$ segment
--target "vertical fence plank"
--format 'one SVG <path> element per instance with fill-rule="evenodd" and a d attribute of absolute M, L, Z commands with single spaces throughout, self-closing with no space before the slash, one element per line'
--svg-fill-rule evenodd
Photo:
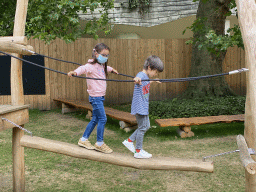
<path fill-rule="evenodd" d="M 50 72 L 50 79 L 49 77 L 50 83 L 50 96 L 51 104 L 51 108 L 55 108 L 56 107 L 52 101 L 52 100 L 55 96 L 55 87 L 56 73 L 55 73 L 51 71 Z M 56 57 L 54 53 L 54 41 L 52 41 L 49 46 L 49 51 L 48 53 L 50 57 Z M 50 58 L 49 62 L 49 66 L 51 69 L 55 69 L 56 63 L 55 65 L 56 61 L 55 60 L 51 60 Z"/>
<path fill-rule="evenodd" d="M 166 39 L 165 42 L 165 72 L 166 76 L 165 78 L 169 79 L 173 78 L 172 72 L 173 73 L 172 67 L 173 65 L 172 48 L 172 39 Z M 166 83 L 166 99 L 168 99 L 172 98 L 172 87 L 173 83 Z"/>
<path fill-rule="evenodd" d="M 50 90 L 51 92 L 50 85 L 50 72 L 49 70 L 45 70 L 45 84 L 46 88 L 45 86 L 46 90 L 46 108 L 44 109 L 48 110 L 51 109 L 51 103 Z M 44 55 L 48 55 L 47 56 L 49 55 L 49 45 L 48 45 L 44 43 Z M 49 68 L 50 68 L 49 61 L 49 59 L 47 58 L 45 58 L 45 66 Z"/>
<path fill-rule="evenodd" d="M 61 54 L 60 55 L 60 59 L 68 61 L 68 57 L 67 56 L 68 52 L 67 45 L 65 41 L 60 41 L 59 47 L 60 51 L 60 53 L 63 53 Z M 59 95 L 59 98 L 67 98 L 67 96 L 66 91 L 67 93 L 66 85 L 67 79 L 68 77 L 64 75 L 61 75 L 60 80 L 61 78 L 61 86 L 60 91 L 61 89 L 61 95 Z M 61 66 L 60 67 L 61 71 L 66 73 L 70 72 L 68 70 L 68 65 L 72 65 L 70 63 L 62 62 L 60 64 Z"/>
<path fill-rule="evenodd" d="M 230 62 L 231 52 L 231 48 L 228 48 L 225 58 L 223 62 L 222 69 L 223 72 L 227 72 L 230 71 Z M 230 85 L 231 80 L 231 76 L 225 76 L 225 81 Z"/>
<path fill-rule="evenodd" d="M 71 92 L 70 97 L 71 95 L 71 99 L 76 99 L 76 89 L 77 91 L 75 84 L 76 86 L 77 80 L 76 78 L 71 78 L 70 80 L 71 84 L 71 88 L 70 86 L 69 88 Z M 71 48 L 69 53 L 70 55 L 70 60 L 73 61 L 74 61 L 75 54 L 74 56 L 75 48 L 75 42 L 72 42 L 71 44 Z"/>
<path fill-rule="evenodd" d="M 34 95 L 32 96 L 33 98 L 33 108 L 39 109 L 39 95 Z M 32 44 L 33 48 L 34 46 L 35 52 L 39 53 L 40 52 L 39 41 L 38 39 L 34 39 L 33 46 Z"/>
<path fill-rule="evenodd" d="M 119 50 L 120 42 L 117 43 L 117 40 L 112 40 L 107 44 L 110 48 L 110 54 L 108 62 L 108 66 L 112 67 L 121 73 L 123 73 L 121 69 L 118 67 L 121 65 L 120 60 L 120 54 Z M 119 99 L 120 99 L 118 90 L 120 83 L 116 82 L 107 82 L 107 88 L 106 95 L 105 100 L 106 98 L 106 103 L 118 103 Z M 110 73 L 108 75 L 108 79 L 120 79 L 118 75 Z"/>
<path fill-rule="evenodd" d="M 38 108 L 41 110 L 43 110 L 44 107 L 43 106 L 44 95 L 38 95 Z M 43 47 L 40 40 L 36 40 L 38 41 L 34 44 L 38 47 L 37 48 L 39 53 L 42 53 L 44 50 L 44 45 Z"/>
<path fill-rule="evenodd" d="M 241 76 L 241 92 L 239 94 L 241 95 L 245 95 L 246 93 L 246 73 L 242 73 Z M 245 66 L 245 51 L 243 49 L 239 49 L 241 50 L 241 68 L 245 68 L 246 64 Z"/>

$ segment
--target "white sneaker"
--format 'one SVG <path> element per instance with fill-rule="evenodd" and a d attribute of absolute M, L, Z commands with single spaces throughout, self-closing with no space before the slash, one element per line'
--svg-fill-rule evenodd
<path fill-rule="evenodd" d="M 134 155 L 135 158 L 151 158 L 152 156 L 152 154 L 150 154 L 147 152 L 143 150 L 139 150 L 141 151 L 139 153 L 135 152 Z"/>
<path fill-rule="evenodd" d="M 127 138 L 126 140 L 125 140 L 122 142 L 125 147 L 129 149 L 132 153 L 135 153 L 135 148 L 133 142 L 128 142 Z"/>
<path fill-rule="evenodd" d="M 149 153 L 142 149 L 141 151 L 144 151 L 142 152 L 150 156 L 151 158 L 152 156 L 153 155 Z"/>

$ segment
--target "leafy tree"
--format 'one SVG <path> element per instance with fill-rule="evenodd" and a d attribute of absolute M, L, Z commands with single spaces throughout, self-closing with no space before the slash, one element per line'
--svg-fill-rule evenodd
<path fill-rule="evenodd" d="M 80 37 L 84 34 L 88 34 L 93 36 L 94 38 L 98 39 L 97 32 L 102 29 L 106 34 L 110 32 L 110 27 L 108 15 L 108 10 L 113 8 L 113 0 L 30 0 L 28 6 L 27 18 L 26 27 L 26 36 L 31 37 L 38 38 L 45 41 L 49 42 L 57 38 L 57 37 L 69 42 L 73 41 Z M 16 6 L 16 0 L 1 0 L 0 5 L 0 36 L 12 36 L 13 31 L 14 21 Z M 93 20 L 87 20 L 85 27 L 81 27 L 81 22 L 79 22 L 79 13 L 85 13 L 89 12 L 93 13 L 96 8 L 99 8 L 101 15 L 100 19 L 93 18 Z"/>
<path fill-rule="evenodd" d="M 190 76 L 198 76 L 212 74 L 222 73 L 222 64 L 226 54 L 228 47 L 237 46 L 243 48 L 243 43 L 240 29 L 238 25 L 236 25 L 227 32 L 231 32 L 231 35 L 225 35 L 225 23 L 226 17 L 231 15 L 231 9 L 236 7 L 235 0 L 199 0 L 199 5 L 197 13 L 195 22 L 189 27 L 187 27 L 193 31 L 193 38 L 186 43 L 192 43 L 192 54 L 191 69 Z M 193 98 L 205 96 L 219 96 L 232 95 L 234 94 L 225 81 L 224 77 L 219 77 L 211 79 L 201 80 L 194 82 L 190 82 L 188 88 L 185 92 L 183 96 L 189 98 Z"/>

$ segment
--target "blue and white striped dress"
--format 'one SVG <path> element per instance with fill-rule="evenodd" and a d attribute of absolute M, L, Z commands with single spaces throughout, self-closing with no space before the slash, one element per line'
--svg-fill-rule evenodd
<path fill-rule="evenodd" d="M 149 97 L 150 81 L 141 81 L 142 85 L 137 84 L 136 83 L 134 87 L 133 98 L 131 108 L 131 114 L 134 115 L 138 114 L 141 115 L 148 115 L 149 113 Z M 144 72 L 140 72 L 135 76 L 141 78 L 142 80 L 146 80 L 150 78 Z"/>

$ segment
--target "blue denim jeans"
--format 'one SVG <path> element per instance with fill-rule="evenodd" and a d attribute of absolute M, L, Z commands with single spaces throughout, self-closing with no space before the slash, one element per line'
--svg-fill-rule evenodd
<path fill-rule="evenodd" d="M 87 126 L 85 131 L 83 135 L 83 137 L 88 139 L 91 133 L 94 129 L 97 124 L 97 140 L 98 142 L 102 142 L 103 140 L 104 130 L 107 119 L 105 112 L 104 105 L 104 100 L 105 100 L 104 96 L 100 97 L 93 97 L 89 96 L 89 101 L 91 104 L 93 108 L 92 115 L 92 119 Z"/>

